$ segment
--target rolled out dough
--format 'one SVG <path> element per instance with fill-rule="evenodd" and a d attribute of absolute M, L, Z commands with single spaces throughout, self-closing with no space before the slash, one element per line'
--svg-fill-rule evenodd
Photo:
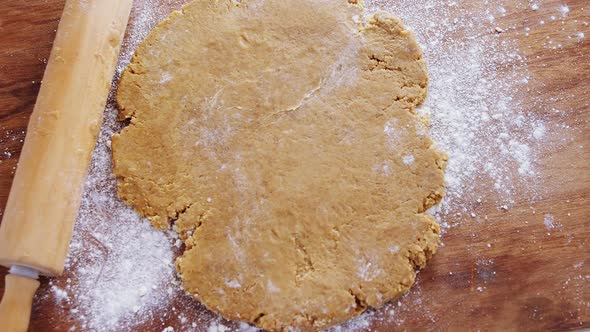
<path fill-rule="evenodd" d="M 339 0 L 251 0 L 233 1 L 197 0 L 160 23 L 138 49 L 122 78 L 117 96 L 122 118 L 130 119 L 130 124 L 112 138 L 112 149 L 120 197 L 160 229 L 173 224 L 186 245 L 186 252 L 176 261 L 185 289 L 207 306 L 227 318 L 250 322 L 268 330 L 318 330 L 354 317 L 370 306 L 378 307 L 406 292 L 415 280 L 415 268 L 422 268 L 438 247 L 439 225 L 424 211 L 439 202 L 444 192 L 443 173 L 446 157 L 435 149 L 422 120 L 414 111 L 426 96 L 428 78 L 422 56 L 413 36 L 391 15 L 381 12 L 365 18 L 360 4 Z"/>

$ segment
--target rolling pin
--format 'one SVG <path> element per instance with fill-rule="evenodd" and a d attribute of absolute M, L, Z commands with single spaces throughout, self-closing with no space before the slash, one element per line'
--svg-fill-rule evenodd
<path fill-rule="evenodd" d="M 0 227 L 0 264 L 10 268 L 0 308 L 0 325 L 3 332 L 20 332 L 28 329 L 33 297 L 39 285 L 38 275 L 56 276 L 62 273 L 92 152 L 95 144 L 119 52 L 132 6 L 132 0 L 67 0 L 64 9 L 33 112 L 29 121 L 27 134 Z"/>

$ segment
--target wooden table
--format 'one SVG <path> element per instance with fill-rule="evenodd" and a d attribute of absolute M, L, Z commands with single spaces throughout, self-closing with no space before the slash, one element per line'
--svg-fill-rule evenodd
<path fill-rule="evenodd" d="M 564 43 L 563 49 L 553 50 L 543 47 L 546 36 L 558 36 L 558 23 L 540 26 L 527 38 L 517 33 L 527 20 L 536 20 L 549 16 L 543 8 L 555 8 L 565 2 L 571 10 L 568 21 L 590 22 L 590 4 L 587 0 L 541 1 L 541 10 L 527 11 L 528 2 L 505 1 L 509 14 L 498 19 L 499 25 L 517 27 L 504 33 L 515 40 L 526 58 L 531 77 L 530 90 L 519 93 L 525 105 L 536 105 L 533 101 L 539 96 L 554 96 L 550 104 L 543 107 L 530 106 L 526 112 L 543 112 L 555 108 L 567 111 L 568 117 L 544 114 L 547 121 L 559 121 L 570 127 L 571 140 L 562 141 L 557 137 L 543 157 L 535 162 L 542 175 L 545 188 L 540 200 L 517 199 L 515 206 L 504 212 L 492 203 L 478 206 L 479 213 L 487 215 L 489 222 L 462 222 L 445 234 L 443 247 L 424 271 L 420 273 L 415 291 L 403 298 L 396 314 L 403 325 L 376 322 L 372 328 L 379 331 L 404 330 L 570 330 L 590 328 L 590 208 L 587 204 L 590 197 L 590 31 L 586 26 L 586 37 L 575 43 Z M 64 0 L 3 0 L 0 10 L 0 145 L 0 208 L 5 205 L 26 130 L 27 121 L 32 110 L 63 5 Z M 74 323 L 64 318 L 51 306 L 36 304 L 33 313 L 30 331 L 66 331 Z M 542 223 L 544 213 L 551 213 L 562 226 L 549 233 Z M 165 321 L 155 324 L 146 321 L 145 326 L 161 332 Z M 205 310 L 197 304 L 190 304 L 200 311 Z"/>

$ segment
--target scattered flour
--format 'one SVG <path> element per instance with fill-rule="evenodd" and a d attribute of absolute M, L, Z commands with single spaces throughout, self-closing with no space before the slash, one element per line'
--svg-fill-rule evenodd
<path fill-rule="evenodd" d="M 423 2 L 374 0 L 368 3 L 369 10 L 388 9 L 400 16 L 408 26 L 413 28 L 419 41 L 423 46 L 431 80 L 428 96 L 424 108 L 430 109 L 431 133 L 439 146 L 449 154 L 449 162 L 447 170 L 447 196 L 442 205 L 440 216 L 444 226 L 452 226 L 455 218 L 460 220 L 462 216 L 448 216 L 450 210 L 456 211 L 458 206 L 471 206 L 476 197 L 482 196 L 481 190 L 474 190 L 483 181 L 492 181 L 491 192 L 483 193 L 483 196 L 503 197 L 503 204 L 513 205 L 515 190 L 519 183 L 526 182 L 531 190 L 535 190 L 536 176 L 532 161 L 538 157 L 538 143 L 529 139 L 536 128 L 544 128 L 543 120 L 526 117 L 521 111 L 522 106 L 513 96 L 513 91 L 523 88 L 528 79 L 524 60 L 512 42 L 494 35 L 482 36 L 461 35 L 476 25 L 489 25 L 489 31 L 494 31 L 495 15 L 505 15 L 506 8 L 489 4 L 478 13 L 463 8 L 452 2 L 427 1 Z M 537 136 L 544 134 L 537 129 Z"/>
<path fill-rule="evenodd" d="M 546 130 L 544 124 L 540 123 L 542 124 L 540 124 L 534 128 L 532 136 L 537 140 L 541 140 L 545 136 Z"/>
<path fill-rule="evenodd" d="M 415 159 L 416 158 L 412 155 L 407 155 L 402 157 L 402 160 L 405 165 L 412 165 L 414 163 Z"/>
<path fill-rule="evenodd" d="M 371 322 L 374 315 L 374 310 L 369 310 L 360 316 L 351 320 L 348 322 L 340 326 L 336 326 L 329 329 L 325 332 L 346 332 L 359 331 L 363 331 L 367 329 L 371 326 Z"/>
<path fill-rule="evenodd" d="M 212 322 L 207 329 L 207 332 L 225 332 L 230 330 L 230 328 L 220 323 L 216 322 Z"/>
<path fill-rule="evenodd" d="M 545 226 L 549 231 L 554 229 L 556 226 L 554 220 L 554 216 L 551 214 L 546 214 L 544 215 L 544 219 L 543 221 Z"/>
<path fill-rule="evenodd" d="M 567 16 L 569 14 L 570 10 L 568 6 L 566 5 L 561 5 L 559 9 L 561 13 L 563 16 Z"/>
<path fill-rule="evenodd" d="M 430 113 L 431 133 L 440 148 L 449 154 L 447 173 L 447 195 L 441 207 L 434 210 L 445 231 L 465 220 L 487 220 L 472 209 L 484 201 L 508 210 L 522 186 L 526 187 L 530 196 L 534 197 L 540 181 L 534 161 L 540 158 L 544 142 L 554 131 L 543 119 L 526 113 L 525 108 L 514 96 L 514 91 L 526 89 L 529 80 L 524 59 L 512 40 L 504 38 L 505 32 L 515 28 L 501 26 L 496 18 L 507 15 L 507 10 L 500 1 L 488 0 L 483 8 L 461 5 L 456 1 L 366 0 L 368 11 L 386 9 L 401 17 L 407 25 L 413 28 L 425 54 L 431 79 L 428 98 L 420 113 Z M 173 232 L 157 232 L 149 224 L 116 198 L 116 182 L 112 175 L 110 136 L 120 128 L 112 100 L 105 113 L 105 120 L 93 158 L 64 276 L 53 280 L 38 301 L 49 301 L 63 308 L 65 314 L 75 322 L 74 331 L 128 331 L 146 322 L 155 322 L 154 330 L 225 332 L 234 331 L 251 332 L 259 330 L 247 324 L 228 322 L 208 311 L 183 293 L 172 262 L 180 248 Z M 134 13 L 116 72 L 117 78 L 122 73 L 137 45 L 172 8 L 178 8 L 189 0 L 141 0 L 134 2 Z M 417 283 L 412 289 L 412 297 L 401 302 L 393 302 L 378 310 L 371 310 L 343 325 L 332 328 L 328 332 L 367 331 L 377 320 L 400 326 L 405 323 L 399 314 L 420 308 L 423 304 L 421 285 Z M 369 261 L 362 261 L 358 272 L 369 279 L 379 272 Z M 551 214 L 545 214 L 544 227 L 549 231 L 560 227 Z M 494 278 L 488 263 L 477 264 L 478 273 Z M 393 123 L 383 129 L 393 139 L 399 134 Z M 565 5 L 558 8 L 562 18 L 568 16 L 570 9 Z M 402 156 L 402 161 L 409 166 L 413 163 L 413 155 Z M 530 9 L 538 12 L 541 7 L 538 2 L 531 2 Z M 238 279 L 228 279 L 228 285 L 241 287 Z M 426 311 L 420 314 L 424 320 L 436 320 Z M 489 31 L 488 36 L 471 33 L 476 26 L 478 31 Z M 584 39 L 584 32 L 578 32 L 574 38 Z M 486 181 L 494 185 L 483 187 L 479 184 Z M 475 290 L 482 292 L 488 289 L 482 285 Z M 3 152 L 3 158 L 10 158 L 10 152 Z M 392 253 L 398 251 L 399 247 L 391 246 Z M 172 78 L 162 77 L 163 83 Z M 269 279 L 269 287 L 275 287 Z"/>
<path fill-rule="evenodd" d="M 357 275 L 359 278 L 368 282 L 371 281 L 377 277 L 382 273 L 382 270 L 377 267 L 373 262 L 363 257 L 358 260 L 358 268 Z"/>
<path fill-rule="evenodd" d="M 226 282 L 227 287 L 234 288 L 240 288 L 241 286 L 240 282 L 238 280 L 234 279 L 231 280 Z"/>
<path fill-rule="evenodd" d="M 553 214 L 546 213 L 543 217 L 543 223 L 547 231 L 551 232 L 552 231 L 557 231 L 563 229 L 563 225 L 555 220 L 555 218 Z"/>
<path fill-rule="evenodd" d="M 65 290 L 58 287 L 54 285 L 53 284 L 50 288 L 53 293 L 56 300 L 56 301 L 60 302 L 64 301 L 69 302 L 70 300 L 68 294 Z"/>

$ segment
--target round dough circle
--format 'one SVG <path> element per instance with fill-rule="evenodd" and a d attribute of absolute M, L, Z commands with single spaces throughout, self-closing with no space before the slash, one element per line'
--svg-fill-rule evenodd
<path fill-rule="evenodd" d="M 173 224 L 187 247 L 176 263 L 185 287 L 209 308 L 228 318 L 250 322 L 269 330 L 287 330 L 290 326 L 306 330 L 316 330 L 348 320 L 371 306 L 376 308 L 406 292 L 415 280 L 415 268 L 422 268 L 438 246 L 439 225 L 425 210 L 439 202 L 444 192 L 443 171 L 446 157 L 434 148 L 423 121 L 414 110 L 425 98 L 428 79 L 422 55 L 414 38 L 396 19 L 383 12 L 365 18 L 360 4 L 342 1 L 308 0 L 197 0 L 159 24 L 137 50 L 122 78 L 117 96 L 122 118 L 130 118 L 130 124 L 112 138 L 114 171 L 119 181 L 119 196 L 161 229 Z"/>

